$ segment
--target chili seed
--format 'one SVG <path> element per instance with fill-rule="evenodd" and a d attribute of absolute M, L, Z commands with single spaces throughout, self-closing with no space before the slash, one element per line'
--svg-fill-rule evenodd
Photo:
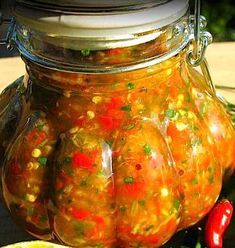
<path fill-rule="evenodd" d="M 36 149 L 33 150 L 31 155 L 33 156 L 31 157 L 38 158 L 41 154 L 41 150 L 36 148 Z"/>
<path fill-rule="evenodd" d="M 66 98 L 70 98 L 71 96 L 71 92 L 70 91 L 66 91 L 66 89 L 63 93 L 63 94 Z"/>
<path fill-rule="evenodd" d="M 162 188 L 161 191 L 161 196 L 163 197 L 167 197 L 169 194 L 169 192 L 167 188 Z"/>
<path fill-rule="evenodd" d="M 53 148 L 49 145 L 47 145 L 44 147 L 44 151 L 46 155 L 49 155 L 51 153 L 52 149 Z"/>
<path fill-rule="evenodd" d="M 89 119 L 93 119 L 95 117 L 95 113 L 92 111 L 87 111 L 87 117 L 88 115 Z"/>
<path fill-rule="evenodd" d="M 35 185 L 33 188 L 34 193 L 38 194 L 40 192 L 40 188 L 39 187 Z"/>
<path fill-rule="evenodd" d="M 75 128 L 71 128 L 69 131 L 70 134 L 74 134 L 80 129 L 77 127 L 73 127 Z"/>
<path fill-rule="evenodd" d="M 186 129 L 187 129 L 188 125 L 182 122 L 177 122 L 176 124 L 176 128 L 180 131 L 182 131 Z"/>
<path fill-rule="evenodd" d="M 37 162 L 33 162 L 33 169 L 35 170 L 39 168 L 40 164 Z"/>
<path fill-rule="evenodd" d="M 102 101 L 102 97 L 98 96 L 94 96 L 92 99 L 92 102 L 96 104 L 100 103 Z"/>
<path fill-rule="evenodd" d="M 36 196 L 31 194 L 26 194 L 26 199 L 30 202 L 35 202 L 36 198 Z"/>
<path fill-rule="evenodd" d="M 169 144 L 172 143 L 172 138 L 169 136 L 168 136 L 165 138 L 167 143 Z"/>
<path fill-rule="evenodd" d="M 27 165 L 27 169 L 31 170 L 31 168 L 32 170 L 34 166 L 33 162 L 29 162 Z"/>

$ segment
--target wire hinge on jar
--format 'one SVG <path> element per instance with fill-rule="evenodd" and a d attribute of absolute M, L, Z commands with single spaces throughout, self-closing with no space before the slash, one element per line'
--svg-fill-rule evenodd
<path fill-rule="evenodd" d="M 192 16 L 190 16 L 191 41 L 192 45 L 192 49 L 188 53 L 187 62 L 191 65 L 195 67 L 200 66 L 202 72 L 205 77 L 212 94 L 216 95 L 215 88 L 214 84 L 213 83 L 209 72 L 207 60 L 205 58 L 205 52 L 208 45 L 212 43 L 212 36 L 208 31 L 202 30 L 206 27 L 207 23 L 205 17 L 200 15 L 200 0 L 195 0 L 195 14 Z"/>
<path fill-rule="evenodd" d="M 0 14 L 0 25 L 5 24 L 9 24 L 9 29 L 8 27 L 7 32 L 5 38 L 1 38 L 0 41 L 0 45 L 6 45 L 8 50 L 12 50 L 13 48 L 12 42 L 12 38 L 15 28 L 15 20 L 14 18 L 8 19 L 10 18 L 4 19 L 2 16 L 1 11 Z"/>
<path fill-rule="evenodd" d="M 205 57 L 205 52 L 208 45 L 212 43 L 212 36 L 208 31 L 202 30 L 206 27 L 207 23 L 205 17 L 200 15 L 200 0 L 195 0 L 195 14 L 191 16 L 190 17 L 191 34 L 192 48 L 193 49 L 188 52 L 188 63 L 195 67 L 200 65 L 204 59 Z"/>

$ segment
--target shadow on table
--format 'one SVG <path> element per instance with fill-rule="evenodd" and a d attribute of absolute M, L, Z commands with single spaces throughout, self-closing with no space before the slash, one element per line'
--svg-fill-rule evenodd
<path fill-rule="evenodd" d="M 4 245 L 6 245 L 14 243 L 23 241 L 34 240 L 34 238 L 25 232 L 20 229 L 13 221 L 9 213 L 3 203 L 0 203 L 0 247 Z"/>

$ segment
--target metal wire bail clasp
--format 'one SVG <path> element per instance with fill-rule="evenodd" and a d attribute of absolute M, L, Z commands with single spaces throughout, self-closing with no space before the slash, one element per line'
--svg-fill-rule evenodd
<path fill-rule="evenodd" d="M 200 0 L 195 0 L 195 15 L 190 17 L 192 34 L 191 35 L 192 45 L 192 49 L 188 54 L 188 62 L 193 66 L 199 66 L 204 59 L 205 53 L 205 51 L 207 47 L 212 41 L 212 35 L 208 32 L 201 29 L 205 28 L 207 23 L 205 17 L 201 16 L 200 13 Z"/>

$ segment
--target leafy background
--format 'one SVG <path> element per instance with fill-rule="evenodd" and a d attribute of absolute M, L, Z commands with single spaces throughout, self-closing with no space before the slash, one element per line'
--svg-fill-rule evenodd
<path fill-rule="evenodd" d="M 201 0 L 201 14 L 205 16 L 208 22 L 207 30 L 212 33 L 214 40 L 215 41 L 219 42 L 220 41 L 235 41 L 235 1 L 233 0 L 213 1 L 215 0 Z M 191 11 L 193 14 L 194 8 L 194 0 L 190 0 Z"/>

